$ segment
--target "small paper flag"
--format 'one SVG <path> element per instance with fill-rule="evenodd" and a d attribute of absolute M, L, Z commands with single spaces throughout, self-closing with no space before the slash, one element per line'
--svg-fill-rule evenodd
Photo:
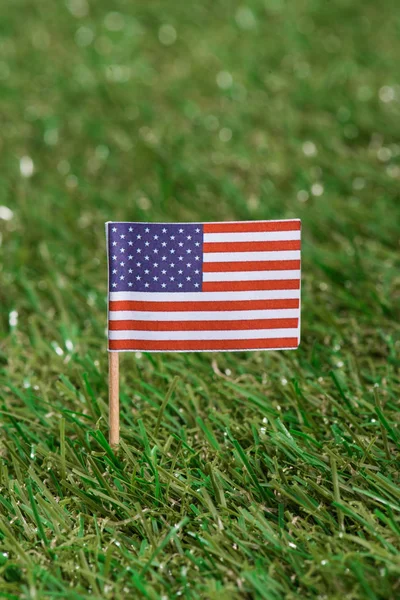
<path fill-rule="evenodd" d="M 297 348 L 300 340 L 300 247 L 301 221 L 297 220 L 207 223 L 152 223 L 110 222 L 106 224 L 109 272 L 109 293 L 108 334 L 110 351 L 184 352 L 199 351 L 280 350 Z"/>

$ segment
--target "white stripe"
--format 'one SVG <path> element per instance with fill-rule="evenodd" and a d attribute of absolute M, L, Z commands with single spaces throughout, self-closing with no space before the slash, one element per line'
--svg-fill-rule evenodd
<path fill-rule="evenodd" d="M 139 352 L 148 352 L 155 353 L 159 354 L 167 352 L 172 353 L 195 353 L 200 352 L 215 353 L 219 353 L 224 350 L 212 348 L 208 349 L 193 349 L 177 350 L 173 349 L 163 350 L 145 350 L 137 348 L 121 349 L 110 349 L 109 347 L 108 351 L 110 354 L 114 353 Z M 236 348 L 225 350 L 230 352 L 239 352 L 252 351 L 257 350 L 258 352 L 265 351 L 280 351 L 297 350 L 300 341 L 298 337 L 296 346 L 292 347 L 266 348 L 258 348 L 251 347 L 251 340 L 248 340 L 249 344 L 247 348 Z"/>
<path fill-rule="evenodd" d="M 203 252 L 203 262 L 224 262 L 224 263 L 245 261 L 280 260 L 300 260 L 300 251 L 255 251 L 253 252 L 224 252 L 220 253 L 216 252 Z"/>
<path fill-rule="evenodd" d="M 224 301 L 257 300 L 280 299 L 296 299 L 300 298 L 300 290 L 269 290 L 265 291 L 220 292 L 189 292 L 185 293 L 161 292 L 111 292 L 109 296 L 109 301 L 140 301 L 163 302 L 169 302 L 184 301 L 188 302 L 199 301 Z"/>
<path fill-rule="evenodd" d="M 205 272 L 203 275 L 203 282 L 228 281 L 247 281 L 264 280 L 262 281 L 271 280 L 300 280 L 300 270 L 280 270 L 278 271 L 251 271 L 235 272 L 231 271 L 223 272 Z"/>
<path fill-rule="evenodd" d="M 158 340 L 162 341 L 183 340 L 225 340 L 248 339 L 260 339 L 293 338 L 298 336 L 298 329 L 268 329 L 264 330 L 237 330 L 207 331 L 135 331 L 131 330 L 113 331 L 109 331 L 109 340 Z"/>
<path fill-rule="evenodd" d="M 204 233 L 204 242 L 237 242 L 248 241 L 252 242 L 267 241 L 283 241 L 300 240 L 300 230 L 294 231 L 285 231 L 263 232 L 247 232 L 225 233 Z"/>
<path fill-rule="evenodd" d="M 230 320 L 270 319 L 275 318 L 298 318 L 300 313 L 300 309 L 272 309 L 268 310 L 229 311 L 180 311 L 174 312 L 152 311 L 109 311 L 109 321 L 130 320 L 159 321 L 196 321 L 213 320 L 217 321 Z"/>

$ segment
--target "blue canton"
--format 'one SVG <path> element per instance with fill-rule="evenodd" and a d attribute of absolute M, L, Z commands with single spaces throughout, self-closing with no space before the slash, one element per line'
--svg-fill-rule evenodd
<path fill-rule="evenodd" d="M 109 279 L 110 292 L 132 291 L 143 292 L 202 292 L 203 242 L 203 226 L 199 224 L 173 224 L 135 223 L 108 223 Z"/>

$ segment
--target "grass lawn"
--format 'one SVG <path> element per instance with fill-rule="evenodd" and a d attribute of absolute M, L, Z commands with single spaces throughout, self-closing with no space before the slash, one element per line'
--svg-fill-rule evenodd
<path fill-rule="evenodd" d="M 30 600 L 139 599 L 394 600 L 400 596 L 399 382 L 400 252 L 400 19 L 396 0 L 248 0 L 247 4 L 222 0 L 187 1 L 13 0 L 0 5 L 0 416 L 0 599 Z M 298 352 L 121 355 L 122 444 L 117 454 L 107 444 L 106 260 L 104 226 L 106 220 L 190 221 L 295 218 L 303 219 L 302 343 Z"/>

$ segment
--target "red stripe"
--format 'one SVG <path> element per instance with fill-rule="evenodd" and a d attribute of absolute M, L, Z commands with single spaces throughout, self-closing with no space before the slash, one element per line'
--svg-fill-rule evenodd
<path fill-rule="evenodd" d="M 301 230 L 301 224 L 300 220 L 294 220 L 292 221 L 276 221 L 256 222 L 212 223 L 204 223 L 203 228 L 204 233 L 216 233 L 251 232 L 285 231 Z"/>
<path fill-rule="evenodd" d="M 109 350 L 139 350 L 150 351 L 154 350 L 165 351 L 175 351 L 202 350 L 206 351 L 217 350 L 234 350 L 267 349 L 298 348 L 298 338 L 280 338 L 278 339 L 218 340 L 186 340 L 164 341 L 138 340 L 109 340 Z"/>
<path fill-rule="evenodd" d="M 222 272 L 239 271 L 286 270 L 296 270 L 300 269 L 300 260 L 283 260 L 279 261 L 272 260 L 274 261 L 255 261 L 233 262 L 224 263 L 218 262 L 203 263 L 203 272 Z"/>
<path fill-rule="evenodd" d="M 153 331 L 200 331 L 207 330 L 211 331 L 220 330 L 243 330 L 291 328 L 298 328 L 298 319 L 293 318 L 287 319 L 275 319 L 245 320 L 237 321 L 233 320 L 219 321 L 183 321 L 179 322 L 157 321 L 124 320 L 118 321 L 109 321 L 109 330 L 114 331 L 118 330 Z"/>
<path fill-rule="evenodd" d="M 294 280 L 280 280 L 258 281 L 244 281 L 210 282 L 203 282 L 203 292 L 243 291 L 260 290 L 277 290 L 300 289 L 300 280 L 296 279 Z"/>
<path fill-rule="evenodd" d="M 285 309 L 295 309 L 299 308 L 299 299 L 286 299 L 278 300 L 219 301 L 198 301 L 190 302 L 178 301 L 174 302 L 130 301 L 110 301 L 109 306 L 109 311 L 140 311 L 153 312 L 204 311 L 252 310 Z"/>
<path fill-rule="evenodd" d="M 300 240 L 293 240 L 289 241 L 280 241 L 258 242 L 205 242 L 203 245 L 203 252 L 236 252 L 277 251 L 300 250 L 301 245 Z"/>

